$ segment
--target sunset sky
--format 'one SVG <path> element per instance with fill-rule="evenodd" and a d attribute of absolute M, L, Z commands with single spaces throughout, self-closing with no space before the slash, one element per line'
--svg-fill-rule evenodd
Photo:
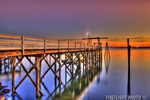
<path fill-rule="evenodd" d="M 93 0 L 50 0 L 52 1 L 46 0 L 39 0 L 34 1 L 24 0 L 0 0 L 0 33 L 10 34 L 15 35 L 19 35 L 36 37 L 54 39 L 70 39 L 87 37 L 86 33 L 88 32 L 90 36 L 95 37 L 99 36 L 101 37 L 106 36 L 110 39 L 104 40 L 109 42 L 110 46 L 126 46 L 126 40 L 121 40 L 118 38 L 134 38 L 138 37 L 141 38 L 145 38 L 150 37 L 150 0 Z M 142 39 L 138 40 L 132 40 L 132 45 L 137 46 L 150 46 L 150 39 Z"/>

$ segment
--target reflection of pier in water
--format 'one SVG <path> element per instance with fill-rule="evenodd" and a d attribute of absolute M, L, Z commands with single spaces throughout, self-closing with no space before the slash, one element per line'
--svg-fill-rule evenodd
<path fill-rule="evenodd" d="M 56 93 L 53 98 L 53 99 L 57 99 L 61 97 L 61 99 L 65 99 L 63 100 L 69 99 L 69 100 L 77 98 L 81 98 L 84 97 L 82 96 L 86 94 L 84 93 L 88 91 L 86 90 L 90 85 L 92 81 L 97 79 L 101 71 L 101 68 L 97 66 L 98 67 L 92 68 L 90 68 L 90 69 L 83 72 L 84 73 L 79 73 L 76 77 L 72 79 L 72 78 L 67 82 L 65 84 L 62 88 L 58 87 L 57 86 L 55 90 L 56 92 L 57 88 L 61 88 L 59 89 L 59 93 L 54 92 Z M 52 95 L 51 93 L 50 97 Z M 54 93 L 53 91 L 52 93 Z"/>

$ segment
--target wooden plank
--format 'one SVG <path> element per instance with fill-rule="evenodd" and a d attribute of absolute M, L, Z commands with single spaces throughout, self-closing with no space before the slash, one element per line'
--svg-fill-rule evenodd
<path fill-rule="evenodd" d="M 21 42 L 22 47 L 22 54 L 24 54 L 24 37 L 23 36 L 21 37 L 22 43 Z"/>
<path fill-rule="evenodd" d="M 46 39 L 46 42 L 58 42 L 58 40 Z"/>
<path fill-rule="evenodd" d="M 10 50 L 21 50 L 21 46 L 19 47 L 0 47 L 0 51 L 1 49 L 0 53 L 3 51 L 7 52 L 6 53 Z"/>
<path fill-rule="evenodd" d="M 0 37 L 5 38 L 12 38 L 21 39 L 21 36 L 18 36 L 5 34 L 0 33 Z"/>
<path fill-rule="evenodd" d="M 28 37 L 24 37 L 25 40 L 37 40 L 44 41 L 42 40 L 44 39 L 40 38 Z"/>
<path fill-rule="evenodd" d="M 0 44 L 6 43 L 5 44 L 7 43 L 10 44 L 21 44 L 21 40 L 16 40 L 4 39 L 0 39 Z"/>
<path fill-rule="evenodd" d="M 19 44 L 7 43 L 2 43 L 1 45 L 0 43 L 0 47 L 21 47 L 21 43 Z"/>
<path fill-rule="evenodd" d="M 30 47 L 32 46 L 28 47 L 25 46 L 24 48 L 27 49 L 32 49 L 30 50 L 37 49 L 37 50 L 40 49 L 38 50 L 43 49 L 44 51 L 44 47 L 34 47 L 36 46 Z"/>
<path fill-rule="evenodd" d="M 29 44 L 32 45 L 30 44 L 35 45 L 40 45 L 44 46 L 44 41 L 24 41 L 24 43 L 25 45 Z"/>
<path fill-rule="evenodd" d="M 59 42 L 53 43 L 46 42 L 46 45 L 57 45 L 58 43 Z"/>
<path fill-rule="evenodd" d="M 44 38 L 44 52 L 46 52 L 46 40 Z"/>
<path fill-rule="evenodd" d="M 7 50 L 3 51 L 0 51 L 0 57 L 11 56 L 21 56 L 22 54 L 21 48 L 20 46 L 20 50 L 14 50 L 8 51 L 10 50 L 5 51 Z M 24 51 L 24 55 L 34 55 L 41 54 L 45 54 L 44 51 L 44 49 L 39 50 L 41 49 L 38 50 L 34 49 L 36 50 L 30 49 L 32 50 L 26 50 Z M 48 54 L 53 53 L 58 53 L 58 49 L 47 49 L 46 52 L 46 54 L 50 53 Z M 68 52 L 68 48 L 64 49 L 62 49 L 61 48 L 60 53 L 63 53 Z M 74 52 L 75 50 L 73 49 L 70 48 L 69 52 Z M 80 51 L 80 49 L 77 49 L 76 51 Z M 84 52 L 84 49 L 83 50 Z"/>

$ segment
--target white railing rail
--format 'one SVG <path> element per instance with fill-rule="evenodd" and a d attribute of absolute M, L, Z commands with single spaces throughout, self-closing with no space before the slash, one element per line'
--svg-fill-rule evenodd
<path fill-rule="evenodd" d="M 62 49 L 73 50 L 73 49 L 76 50 L 94 49 L 95 49 L 96 46 L 89 45 L 85 43 L 81 42 L 66 41 L 56 40 L 46 39 L 36 38 L 21 36 L 17 36 L 4 34 L 0 34 L 0 50 L 22 50 L 23 55 L 24 54 L 24 50 L 39 49 L 43 49 L 46 53 L 46 50 L 51 49 L 58 49 L 58 51 L 62 50 Z"/>

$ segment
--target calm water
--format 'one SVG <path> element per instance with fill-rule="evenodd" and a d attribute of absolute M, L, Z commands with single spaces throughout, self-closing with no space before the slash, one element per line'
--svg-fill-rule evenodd
<path fill-rule="evenodd" d="M 59 81 L 55 82 L 55 77 L 51 71 L 45 76 L 43 80 L 43 84 L 41 84 L 41 89 L 44 94 L 44 96 L 38 99 L 41 100 L 48 100 L 55 99 L 53 100 L 60 99 L 60 97 L 65 100 L 68 99 L 68 100 L 72 99 L 95 100 L 105 100 L 105 97 L 110 95 L 125 96 L 127 95 L 127 83 L 128 77 L 127 79 L 128 73 L 127 75 L 128 69 L 128 63 L 127 50 L 125 49 L 111 49 L 110 51 L 110 55 L 111 57 L 109 61 L 109 59 L 105 59 L 105 61 L 103 57 L 102 66 L 102 70 L 99 68 L 94 68 L 77 75 L 77 77 L 73 79 L 71 79 L 69 75 L 65 74 L 65 67 L 63 67 L 62 72 L 62 80 L 64 84 L 65 85 L 58 86 L 58 82 Z M 131 96 L 139 95 L 140 96 L 147 96 L 146 100 L 150 100 L 150 49 L 132 49 L 131 52 L 131 80 L 130 84 L 131 88 L 130 93 L 131 91 Z M 35 94 L 35 88 L 29 78 L 26 78 L 26 79 L 17 90 L 18 95 L 20 96 L 13 98 L 16 100 L 22 99 L 23 100 L 34 100 L 36 99 Z M 2 81 L 4 85 L 8 85 L 8 88 L 11 89 L 11 74 L 7 75 L 0 75 L 0 81 Z M 21 73 L 17 73 L 16 76 L 16 85 L 25 75 L 26 74 L 22 71 Z M 42 75 L 47 68 L 48 70 L 48 66 L 43 61 L 42 66 L 43 66 L 42 73 Z M 23 60 L 24 65 L 28 68 L 30 68 L 30 64 L 28 63 L 26 59 Z M 35 69 L 30 75 L 32 76 L 35 81 Z M 11 91 L 8 96 L 8 100 L 12 100 Z M 32 59 L 34 63 L 34 58 L 32 58 Z M 104 50 L 103 53 L 104 55 Z"/>

